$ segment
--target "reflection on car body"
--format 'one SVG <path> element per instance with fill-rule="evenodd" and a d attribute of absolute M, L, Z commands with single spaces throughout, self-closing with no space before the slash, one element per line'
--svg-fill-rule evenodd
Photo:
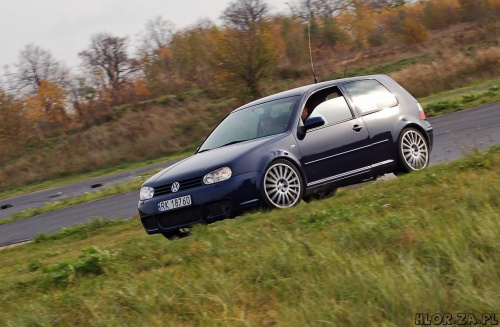
<path fill-rule="evenodd" d="M 287 208 L 319 192 L 327 192 L 341 186 L 355 183 L 389 173 L 404 173 L 425 168 L 428 164 L 433 141 L 432 127 L 427 121 L 422 108 L 415 98 L 394 81 L 385 75 L 374 75 L 330 81 L 306 86 L 269 96 L 252 102 L 233 111 L 213 130 L 194 155 L 160 172 L 146 181 L 140 190 L 139 213 L 145 230 L 150 234 L 161 233 L 167 237 L 179 235 L 181 229 L 200 222 L 212 222 L 228 217 L 233 217 L 248 210 L 262 207 Z M 305 106 L 309 109 L 307 119 L 300 119 Z"/>

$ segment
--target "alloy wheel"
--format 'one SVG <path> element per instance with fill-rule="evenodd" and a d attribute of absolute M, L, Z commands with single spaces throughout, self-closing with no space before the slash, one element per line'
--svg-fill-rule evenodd
<path fill-rule="evenodd" d="M 413 129 L 408 129 L 410 130 L 405 131 L 401 138 L 400 149 L 403 158 L 407 166 L 412 170 L 420 170 L 424 168 L 428 165 L 429 157 L 429 153 L 427 143 L 423 136 L 417 131 Z"/>
<path fill-rule="evenodd" d="M 288 164 L 279 162 L 281 163 L 276 163 L 267 169 L 264 178 L 264 192 L 268 201 L 273 207 L 283 208 L 290 207 L 298 203 L 301 197 L 301 193 L 302 189 L 300 177 L 294 168 Z"/>

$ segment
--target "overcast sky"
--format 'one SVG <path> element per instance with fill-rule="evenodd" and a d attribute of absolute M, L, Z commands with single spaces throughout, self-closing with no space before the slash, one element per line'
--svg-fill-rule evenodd
<path fill-rule="evenodd" d="M 13 64 L 17 62 L 19 53 L 26 45 L 32 43 L 46 50 L 50 51 L 55 59 L 62 62 L 68 67 L 75 69 L 79 64 L 78 53 L 88 47 L 92 35 L 102 32 L 108 32 L 115 36 L 129 36 L 133 42 L 138 33 L 144 30 L 147 21 L 159 15 L 175 24 L 177 29 L 189 26 L 203 18 L 207 18 L 220 25 L 219 17 L 231 1 L 227 0 L 0 0 L 0 76 L 5 73 L 4 66 Z M 286 12 L 288 7 L 285 0 L 267 0 L 273 12 Z"/>

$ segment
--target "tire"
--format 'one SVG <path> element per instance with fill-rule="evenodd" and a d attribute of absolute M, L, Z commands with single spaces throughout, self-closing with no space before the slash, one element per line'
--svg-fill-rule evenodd
<path fill-rule="evenodd" d="M 190 232 L 190 228 L 183 228 L 175 230 L 174 230 L 162 233 L 162 235 L 166 238 L 170 240 L 173 240 L 177 238 L 183 238 L 189 236 Z"/>
<path fill-rule="evenodd" d="M 395 173 L 396 175 L 409 173 L 409 172 L 421 170 L 427 167 L 429 163 L 429 147 L 426 139 L 421 132 L 414 128 L 407 128 L 402 131 L 398 141 L 398 167 Z"/>
<path fill-rule="evenodd" d="M 303 181 L 300 173 L 294 165 L 285 160 L 280 159 L 271 163 L 264 172 L 262 183 L 262 197 L 265 205 L 271 208 L 286 208 L 291 207 L 300 203 L 303 193 Z"/>

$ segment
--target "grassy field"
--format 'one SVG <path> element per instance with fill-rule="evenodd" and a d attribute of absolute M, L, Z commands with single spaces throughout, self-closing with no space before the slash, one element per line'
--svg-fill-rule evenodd
<path fill-rule="evenodd" d="M 478 92 L 482 90 L 486 90 L 491 88 L 500 86 L 500 79 L 494 79 L 483 82 L 473 83 L 466 87 L 451 90 L 438 93 L 425 97 L 418 98 L 419 102 L 423 103 L 430 103 L 447 98 L 466 94 L 467 93 L 471 93 Z"/>
<path fill-rule="evenodd" d="M 500 87 L 490 87 L 487 91 L 472 92 L 462 95 L 449 96 L 444 99 L 422 105 L 428 117 L 438 116 L 444 114 L 458 111 L 486 104 L 494 103 L 500 101 Z"/>
<path fill-rule="evenodd" d="M 138 220 L 104 222 L 98 218 L 88 225 L 65 229 L 55 234 L 40 235 L 31 243 L 0 251 L 0 326 L 274 326 L 414 326 L 416 312 L 450 312 L 499 313 L 500 293 L 500 183 L 500 146 L 484 154 L 476 152 L 448 165 L 436 165 L 426 170 L 396 179 L 367 184 L 362 188 L 340 190 L 335 197 L 280 211 L 261 211 L 206 226 L 197 226 L 190 237 L 169 241 L 160 236 L 147 236 Z"/>

